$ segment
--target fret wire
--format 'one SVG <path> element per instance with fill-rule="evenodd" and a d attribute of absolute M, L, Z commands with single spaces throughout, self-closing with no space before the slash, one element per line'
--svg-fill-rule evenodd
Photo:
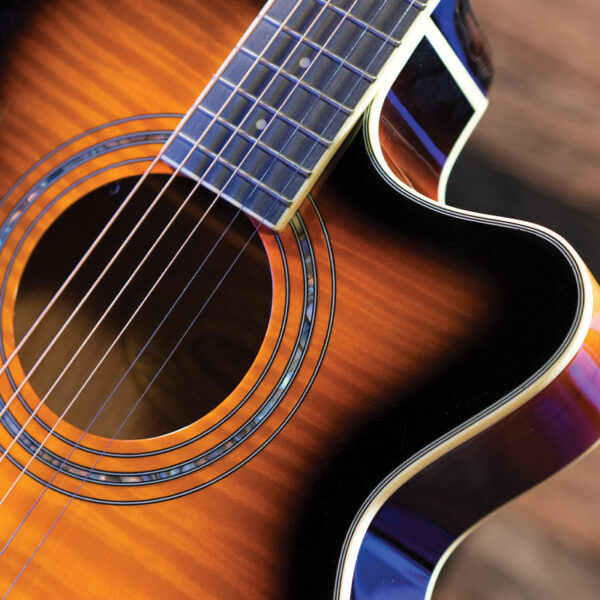
<path fill-rule="evenodd" d="M 410 0 L 370 0 L 367 2 L 360 2 L 355 5 L 352 10 L 353 15 L 359 19 L 389 36 L 389 40 L 401 40 L 406 32 L 406 21 L 402 20 L 398 22 L 396 16 L 401 12 L 405 10 L 408 3 L 408 10 L 413 12 L 421 11 L 423 7 L 414 3 L 411 4 Z M 333 5 L 345 11 L 349 4 L 348 0 L 332 0 Z M 309 0 L 313 2 L 319 2 L 322 0 Z"/>
<path fill-rule="evenodd" d="M 415 9 L 422 10 L 426 8 L 428 0 L 396 0 L 399 5 L 404 4 L 409 4 L 408 8 L 414 7 Z M 352 0 L 347 0 L 344 2 L 341 0 L 331 0 L 333 5 L 337 6 L 343 10 L 346 10 L 343 5 L 348 5 L 352 3 Z M 384 0 L 383 3 L 385 5 L 388 0 Z M 359 4 L 356 4 L 354 8 L 358 8 Z M 372 1 L 368 0 L 366 1 Z"/>
<path fill-rule="evenodd" d="M 193 156 L 195 148 L 195 145 L 189 153 L 185 155 L 184 163 L 175 165 L 176 167 L 176 173 L 185 166 L 185 162 Z M 282 31 L 283 24 L 287 22 L 290 17 L 292 16 L 296 9 L 299 4 L 297 4 L 289 13 L 287 17 L 282 21 L 282 27 L 278 27 L 275 36 Z M 224 68 L 229 61 L 229 58 L 221 69 L 217 73 L 213 78 L 209 84 L 206 89 L 209 90 L 213 87 L 215 82 L 218 76 Z M 274 4 L 276 0 L 271 0 L 271 2 L 268 2 L 259 14 L 260 18 L 263 19 L 267 9 Z M 238 49 L 243 45 L 244 41 L 248 39 L 248 33 L 241 37 L 243 38 L 237 43 L 235 48 Z M 270 41 L 266 46 L 263 52 L 267 50 L 273 41 L 274 41 L 275 37 L 271 37 Z M 186 123 L 193 111 L 189 111 L 185 118 L 184 117 L 183 123 Z M 167 160 L 169 163 L 169 157 L 166 151 L 163 151 L 162 158 Z M 229 97 L 225 103 L 226 106 L 235 95 L 235 88 L 234 93 Z M 236 128 L 236 130 L 241 129 L 242 126 L 246 119 L 244 118 L 240 124 Z M 198 185 L 202 184 L 205 177 L 203 176 L 198 179 Z M 232 201 L 239 204 L 240 208 L 243 208 L 244 203 L 240 203 L 235 199 Z M 246 78 L 244 76 L 241 80 L 236 88 L 240 86 Z M 208 96 L 207 93 L 202 93 L 201 98 Z M 197 102 L 196 107 L 202 103 L 200 99 Z M 225 190 L 218 190 L 218 196 Z M 272 122 L 275 122 L 277 116 L 277 112 L 274 119 L 272 119 Z M 226 146 L 233 137 L 232 135 L 226 144 Z M 252 27 L 252 31 L 256 31 L 256 27 Z M 316 142 L 318 140 L 313 140 L 313 147 Z M 283 122 L 288 122 L 284 119 L 279 119 Z M 281 213 L 278 213 L 277 220 L 281 215 Z M 169 147 L 169 142 L 166 146 L 167 150 Z M 232 176 L 233 178 L 235 175 L 235 170 Z M 209 127 L 210 128 L 214 122 L 214 120 Z M 260 138 L 262 135 L 262 131 L 259 136 Z M 308 138 L 312 137 L 309 133 Z M 260 213 L 256 213 L 254 214 L 260 215 Z M 218 111 L 220 112 L 223 107 Z M 171 158 L 171 163 L 173 162 Z M 256 102 L 255 105 L 256 108 Z"/>
<path fill-rule="evenodd" d="M 212 150 L 201 144 L 198 144 L 197 148 L 199 152 L 207 155 L 212 159 L 216 159 L 216 163 L 227 169 L 234 170 L 239 166 L 220 156 L 219 151 Z M 253 184 L 257 185 L 274 196 L 277 196 L 277 192 L 262 181 L 260 181 L 254 176 L 240 166 L 237 172 L 241 177 Z M 177 135 L 193 146 L 197 142 L 182 132 Z"/>
<path fill-rule="evenodd" d="M 272 153 L 273 157 L 279 157 L 291 168 L 312 174 L 313 167 L 327 150 L 328 146 L 301 132 L 293 129 L 291 125 L 281 120 L 277 120 L 271 123 L 266 129 L 264 136 L 264 141 L 245 131 L 240 129 L 243 140 L 252 144 L 261 143 Z M 204 123 L 193 125 L 198 120 L 211 120 L 212 111 L 199 106 L 190 120 L 190 125 L 187 129 L 190 136 L 198 137 L 207 127 Z M 217 124 L 230 132 L 235 133 L 235 125 L 224 119 Z M 294 144 L 283 153 L 282 140 L 288 139 L 291 130 Z M 229 133 L 224 132 L 224 138 L 228 137 Z M 181 130 L 186 132 L 186 127 Z"/>
<path fill-rule="evenodd" d="M 397 22 L 389 13 L 380 19 L 381 7 L 374 13 L 370 4 L 353 3 L 350 10 L 345 11 L 344 0 L 333 0 L 332 5 L 322 0 L 311 0 L 305 4 L 314 7 L 324 19 L 312 38 L 304 33 L 304 22 L 288 22 L 284 1 L 272 4 L 271 8 L 278 6 L 279 13 L 262 13 L 263 30 L 236 47 L 240 60 L 231 62 L 231 70 L 222 72 L 214 83 L 220 82 L 222 91 L 206 97 L 207 108 L 201 102 L 197 107 L 198 114 L 213 117 L 218 112 L 224 90 L 233 90 L 239 99 L 230 112 L 217 119 L 209 144 L 199 146 L 194 166 L 188 171 L 194 179 L 206 171 L 215 187 L 226 170 L 240 173 L 236 183 L 224 186 L 223 192 L 235 205 L 245 206 L 244 196 L 248 196 L 248 211 L 260 218 L 269 205 L 269 197 L 289 205 L 318 162 L 352 113 L 353 108 L 377 77 L 387 58 L 400 43 L 393 38 L 394 33 L 401 38 L 407 30 L 397 32 L 402 19 Z M 228 153 L 226 159 L 219 161 L 220 147 L 226 129 L 259 151 L 238 160 L 238 153 Z M 201 120 L 196 120 L 181 137 L 183 143 L 192 143 L 202 128 Z M 276 40 L 272 55 L 258 53 L 265 37 Z M 331 26 L 330 21 L 343 17 L 332 34 L 339 30 L 337 37 L 329 36 L 325 42 L 322 38 Z M 234 125 L 244 113 L 252 123 L 245 130 Z M 330 74 L 333 68 L 337 74 L 342 67 L 347 72 L 335 86 Z M 218 169 L 202 168 L 207 157 L 215 156 Z M 342 99 L 338 96 L 353 83 L 357 92 Z M 254 184 L 256 192 L 245 193 L 243 181 Z M 273 90 L 268 96 L 261 92 L 265 84 Z M 314 52 L 316 56 L 306 68 L 304 64 Z M 308 145 L 308 161 L 300 156 Z M 237 82 L 246 80 L 249 91 Z M 407 0 L 410 8 L 423 8 Z M 370 56 L 381 57 L 378 62 L 368 60 Z M 273 26 L 277 31 L 275 36 L 268 35 Z M 353 46 L 344 59 L 348 43 Z M 246 64 L 249 57 L 255 63 L 250 67 Z M 289 182 L 281 189 L 282 182 L 287 178 Z M 314 109 L 303 113 L 306 106 Z M 255 128 L 261 132 L 256 138 Z M 343 22 L 347 27 L 339 29 Z M 260 141 L 265 133 L 265 142 Z"/>
<path fill-rule="evenodd" d="M 334 58 L 338 58 L 336 62 L 340 65 L 337 70 L 344 64 L 350 67 L 354 67 L 353 71 L 357 71 L 360 76 L 369 78 L 370 76 L 360 68 L 351 64 L 348 59 L 352 53 L 356 48 L 358 42 L 368 30 L 363 28 L 363 32 L 359 36 L 357 41 L 353 45 L 349 53 L 347 53 L 346 58 L 340 61 L 338 57 L 336 53 L 329 51 L 326 47 L 334 34 L 339 29 L 340 25 L 338 23 L 332 33 L 323 44 L 317 44 L 313 43 L 304 35 L 300 36 L 306 44 L 313 47 L 316 45 L 319 53 Z M 380 46 L 375 54 L 375 58 L 387 45 L 389 52 L 393 52 L 388 47 L 396 48 L 398 45 L 389 42 L 389 35 L 384 43 Z M 282 30 L 293 38 L 299 39 L 298 36 L 299 34 L 290 28 L 284 26 Z M 341 23 L 345 21 L 350 11 L 347 11 L 343 16 Z M 284 191 L 287 189 L 292 180 L 290 178 L 284 187 Z M 265 21 L 272 21 L 267 13 L 264 18 Z M 367 68 L 372 64 L 374 59 L 372 59 L 368 64 Z M 329 125 L 333 121 L 333 117 L 329 120 Z M 294 54 L 290 53 L 287 60 Z M 278 26 L 277 20 L 274 26 Z M 302 124 L 303 119 L 299 120 Z M 314 65 L 314 59 L 312 63 Z M 291 138 L 287 140 L 289 142 Z"/>
<path fill-rule="evenodd" d="M 298 129 L 318 142 L 327 146 L 331 145 L 333 140 L 328 140 L 317 133 L 306 127 L 294 119 L 284 114 L 281 108 L 277 109 L 267 104 L 252 94 L 251 94 L 241 88 L 236 91 L 246 99 L 253 103 L 253 108 L 259 106 L 276 118 L 280 118 L 293 127 Z M 226 80 L 219 79 L 228 87 L 233 89 L 235 86 Z"/>
<path fill-rule="evenodd" d="M 288 54 L 285 71 L 295 77 L 300 78 L 322 94 L 345 106 L 350 107 L 354 110 L 364 93 L 368 90 L 370 83 L 349 69 L 342 67 L 342 72 L 337 71 L 340 67 L 339 63 L 321 54 L 309 67 L 304 66 L 316 52 L 308 47 L 295 48 L 291 54 L 285 53 L 266 60 L 277 67 L 281 64 L 283 57 Z M 254 63 L 253 54 L 256 54 L 256 48 L 249 48 L 243 47 L 223 75 L 232 81 L 236 81 L 250 68 L 245 65 L 246 61 Z M 352 93 L 348 95 L 348 89 L 352 89 Z M 247 80 L 252 82 L 252 76 Z M 257 81 L 249 85 L 260 83 Z"/>
<path fill-rule="evenodd" d="M 371 83 L 375 83 L 376 77 L 367 73 L 358 67 L 343 59 L 339 56 L 318 43 L 314 42 L 292 29 L 284 25 L 281 30 L 297 40 L 300 40 L 314 50 L 316 50 L 352 71 Z M 268 15 L 264 15 L 264 20 L 274 26 L 279 27 L 282 25 Z"/>
<path fill-rule="evenodd" d="M 413 0 L 409 0 L 410 2 L 409 6 L 406 9 L 401 18 L 397 21 L 393 31 L 397 29 L 404 19 L 404 18 L 409 12 L 413 5 Z M 377 57 L 378 54 L 382 51 L 386 44 L 383 44 L 372 58 L 371 61 L 367 67 L 370 66 Z M 352 52 L 356 47 L 361 38 L 365 34 L 364 30 L 360 37 L 355 43 L 352 49 L 347 54 L 348 58 Z M 350 10 L 354 7 L 354 3 L 348 10 L 346 14 L 349 14 Z M 375 13 L 378 14 L 382 7 Z M 267 18 L 267 15 L 264 16 Z"/>
<path fill-rule="evenodd" d="M 75 491 L 71 496 L 71 498 L 69 501 L 65 506 L 46 534 L 42 539 L 35 549 L 33 554 L 29 557 L 23 568 L 18 574 L 14 581 L 12 583 L 8 591 L 12 590 L 14 586 L 17 581 L 21 576 L 25 569 L 30 563 L 33 558 L 37 553 L 38 552 L 41 545 L 47 538 L 50 533 L 51 533 L 55 526 L 58 521 L 64 513 L 78 493 L 81 487 L 85 482 L 88 478 L 86 477 L 79 487 Z M 119 431 L 123 426 L 125 422 L 124 420 L 119 427 L 119 429 L 110 441 L 104 450 L 102 454 L 98 459 L 94 465 L 95 466 L 100 459 L 106 452 L 106 451 L 112 442 L 115 438 Z M 14 536 L 21 528 L 24 522 L 24 520 L 13 535 Z M 40 500 L 36 500 L 36 501 L 33 506 L 33 508 L 35 508 Z M 42 496 L 48 490 L 47 486 L 42 493 Z M 267 214 L 263 217 L 262 221 L 264 222 L 265 218 L 269 215 Z M 222 190 L 219 190 L 219 196 L 222 192 Z M 234 177 L 237 171 L 237 170 L 233 173 Z M 137 401 L 140 402 L 141 398 Z M 128 416 L 132 413 L 130 412 Z M 12 540 L 12 535 L 10 539 Z M 167 361 L 169 357 L 167 357 Z M 166 362 L 162 365 L 166 364 Z M 62 466 L 61 464 L 61 468 L 62 470 Z M 190 113 L 191 115 L 191 110 Z M 187 156 L 186 159 L 187 161 Z"/>
<path fill-rule="evenodd" d="M 337 101 L 300 79 L 284 70 L 280 70 L 279 74 L 300 87 L 305 89 L 311 93 L 329 104 L 349 116 L 352 112 L 353 108 L 345 105 Z M 250 57 L 254 59 L 258 58 L 258 62 L 263 64 L 272 71 L 277 71 L 280 67 L 265 58 L 259 58 L 258 55 L 248 48 L 242 47 L 241 50 Z"/>
<path fill-rule="evenodd" d="M 288 157 L 276 151 L 267 144 L 241 129 L 235 133 L 236 126 L 231 123 L 222 117 L 218 116 L 217 122 L 232 132 L 258 147 L 275 158 L 280 160 L 290 167 L 302 173 L 307 177 L 313 172 L 306 169 L 299 164 Z M 211 111 L 200 105 L 197 110 L 201 110 L 204 114 L 210 118 L 212 118 L 216 115 Z"/>
<path fill-rule="evenodd" d="M 328 4 L 326 0 L 313 0 L 317 3 L 324 6 L 341 16 L 346 16 L 347 21 L 351 22 L 387 42 L 393 40 L 395 48 L 399 45 L 399 41 L 396 39 L 389 36 L 383 32 L 350 13 L 346 13 L 343 8 L 332 4 Z"/>
<path fill-rule="evenodd" d="M 261 75 L 256 69 L 256 63 L 277 74 L 269 80 L 267 74 L 265 80 L 277 84 L 277 79 L 281 74 L 284 79 L 294 85 L 294 89 L 299 88 L 312 95 L 317 101 L 321 100 L 335 110 L 343 120 L 351 114 L 353 109 L 342 102 L 336 101 L 327 94 L 285 70 L 285 62 L 281 67 L 246 47 L 240 46 L 237 50 L 255 60 L 254 67 L 248 72 L 258 77 L 259 87 Z M 289 116 L 285 112 L 289 102 L 294 102 L 291 96 L 287 97 L 283 105 L 279 107 L 279 102 L 274 98 L 271 104 L 240 86 L 237 93 L 255 107 L 271 116 L 267 118 L 268 126 L 275 125 L 276 121 L 272 121 L 272 117 L 279 117 L 283 123 L 311 139 L 318 141 L 326 149 L 332 142 L 331 136 L 324 136 L 325 131 L 320 133 L 308 127 L 316 128 L 318 119 L 308 126 L 303 124 L 296 116 Z M 359 77 L 367 85 L 373 82 L 375 78 L 359 67 L 344 60 L 336 53 L 327 48 L 327 43 L 321 44 L 314 42 L 290 27 L 286 26 L 281 27 L 283 19 L 275 19 L 267 13 L 263 17 L 263 21 L 268 25 L 277 27 L 280 33 L 284 33 L 323 55 L 325 59 L 344 67 L 355 76 Z M 363 34 L 367 32 L 378 38 L 383 38 L 389 47 L 397 47 L 398 44 L 390 43 L 390 37 L 371 26 L 361 19 L 350 14 L 333 5 L 326 5 L 323 0 L 312 0 L 318 6 L 324 6 L 326 10 L 332 7 L 334 13 L 363 30 Z M 281 151 L 271 149 L 268 144 L 259 143 L 258 146 L 263 153 L 269 156 L 275 161 L 273 165 L 280 163 L 306 179 L 312 171 L 308 171 L 296 162 L 284 156 Z M 219 80 L 226 88 L 235 89 L 237 79 L 236 75 L 226 79 L 224 72 Z M 240 128 L 240 137 L 252 143 L 259 141 L 248 132 Z M 229 130 L 235 132 L 232 124 L 226 118 L 217 118 L 218 122 Z M 291 103 L 289 107 L 293 113 L 297 112 L 298 102 L 302 102 L 301 96 L 296 98 L 296 109 Z M 207 109 L 200 105 L 204 114 L 214 116 L 213 108 Z M 190 134 L 183 136 L 188 140 L 193 140 L 196 133 L 192 130 Z M 315 75 L 321 78 L 328 71 L 316 70 Z M 253 177 L 250 173 L 255 166 L 242 170 L 249 177 Z M 208 153 L 212 152 L 209 146 L 204 145 L 200 148 Z M 230 164 L 227 160 L 222 162 L 231 165 L 237 161 L 233 160 Z M 285 56 L 287 62 L 294 55 Z M 277 136 L 276 130 L 273 130 L 273 135 Z M 306 76 L 307 71 L 302 77 Z"/>
<path fill-rule="evenodd" d="M 231 163 L 222 157 L 219 152 L 211 150 L 200 144 L 195 147 L 199 153 L 208 155 L 212 159 L 216 159 L 215 163 L 228 170 L 234 171 L 237 169 L 236 175 L 238 175 L 252 184 L 255 185 L 275 198 L 283 201 L 289 204 L 289 199 L 284 198 L 281 193 L 277 192 L 236 164 Z M 185 140 L 188 144 L 195 145 L 196 141 L 190 138 L 185 134 L 180 132 L 178 136 Z M 213 168 L 209 168 L 206 172 L 210 172 Z"/>

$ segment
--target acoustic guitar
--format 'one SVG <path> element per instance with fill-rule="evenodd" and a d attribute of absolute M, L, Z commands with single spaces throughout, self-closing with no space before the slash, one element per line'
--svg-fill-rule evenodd
<path fill-rule="evenodd" d="M 540 226 L 445 207 L 445 185 L 457 155 L 485 110 L 492 71 L 488 47 L 466 0 L 269 0 L 169 0 L 47 0 L 34 3 L 2 51 L 0 99 L 0 354 L 0 591 L 3 598 L 421 599 L 430 597 L 440 565 L 465 534 L 488 514 L 592 448 L 600 433 L 600 296 L 595 282 L 569 243 Z"/>

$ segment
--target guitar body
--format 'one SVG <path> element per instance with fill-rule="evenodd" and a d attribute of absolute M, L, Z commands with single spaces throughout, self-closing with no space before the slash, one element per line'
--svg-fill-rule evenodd
<path fill-rule="evenodd" d="M 595 283 L 571 248 L 554 234 L 534 226 L 447 209 L 436 202 L 443 170 L 428 168 L 428 158 L 398 133 L 399 116 L 383 94 L 337 161 L 281 234 L 261 228 L 238 263 L 236 257 L 254 230 L 248 218 L 239 216 L 224 245 L 199 274 L 175 324 L 155 340 L 154 350 L 114 399 L 119 407 L 87 433 L 88 424 L 110 391 L 104 381 L 120 375 L 166 309 L 159 301 L 143 318 L 88 396 L 62 419 L 60 413 L 147 289 L 123 298 L 118 316 L 104 321 L 95 350 L 74 366 L 74 378 L 36 409 L 72 351 L 101 314 L 128 271 L 141 262 L 145 250 L 127 255 L 111 287 L 101 288 L 30 382 L 25 375 L 100 271 L 98 265 L 70 287 L 40 333 L 0 377 L 2 400 L 20 394 L 1 418 L 0 445 L 11 450 L 1 463 L 0 590 L 14 598 L 350 598 L 379 597 L 424 598 L 443 559 L 465 532 L 492 511 L 577 458 L 595 443 L 600 431 L 600 307 Z M 260 3 L 242 0 L 228 2 L 57 0 L 45 2 L 26 20 L 3 57 L 0 93 L 1 349 L 5 361 L 101 227 L 110 217 L 260 9 Z M 158 294 L 168 308 L 236 212 L 226 206 L 200 226 L 197 243 Z M 133 406 L 180 334 L 205 302 L 209 311 L 152 397 Z M 122 238 L 156 196 L 172 170 L 164 164 L 154 172 L 119 231 Z M 213 196 L 200 191 L 176 234 L 185 237 Z M 166 223 L 190 185 L 180 177 L 160 213 Z M 145 232 L 145 249 L 164 224 L 157 221 Z M 209 293 L 227 272 L 231 280 L 213 298 Z M 400 76 L 394 89 L 410 89 L 412 80 Z M 453 134 L 447 155 L 470 123 Z M 172 255 L 180 238 L 173 237 L 164 246 Z M 27 435 L 10 444 L 24 423 Z"/>

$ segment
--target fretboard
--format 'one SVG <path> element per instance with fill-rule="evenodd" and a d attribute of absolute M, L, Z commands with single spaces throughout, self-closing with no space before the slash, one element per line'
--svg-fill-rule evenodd
<path fill-rule="evenodd" d="M 326 164 L 331 148 L 340 142 L 340 136 L 358 117 L 357 110 L 425 3 L 406 0 L 274 0 L 267 4 L 209 87 L 205 90 L 165 150 L 164 160 L 270 227 L 278 230 L 285 225 Z"/>

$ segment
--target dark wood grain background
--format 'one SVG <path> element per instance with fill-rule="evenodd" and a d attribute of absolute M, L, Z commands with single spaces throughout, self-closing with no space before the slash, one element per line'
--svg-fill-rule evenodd
<path fill-rule="evenodd" d="M 595 0 L 528 0 L 472 0 L 473 7 L 493 47 L 496 71 L 489 111 L 474 135 L 456 169 L 449 191 L 449 202 L 485 212 L 508 215 L 542 223 L 564 235 L 581 254 L 596 277 L 600 280 L 600 69 L 600 4 Z M 559 474 L 501 510 L 480 527 L 456 552 L 443 572 L 434 600 L 594 600 L 600 598 L 600 450 L 596 450 Z"/>

